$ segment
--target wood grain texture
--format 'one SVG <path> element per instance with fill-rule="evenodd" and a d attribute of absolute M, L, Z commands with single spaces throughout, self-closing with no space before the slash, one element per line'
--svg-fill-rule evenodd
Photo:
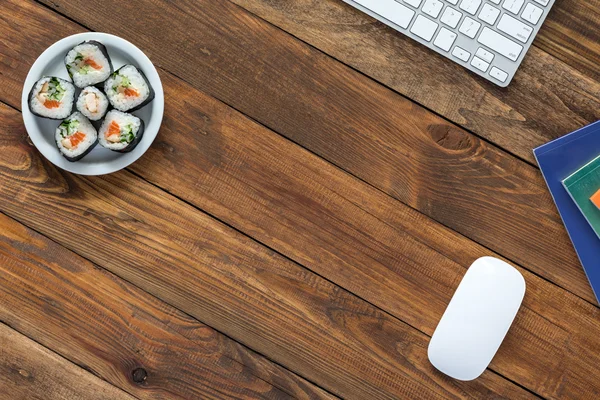
<path fill-rule="evenodd" d="M 228 398 L 251 399 L 287 399 L 292 397 L 302 399 L 333 398 L 327 393 L 271 363 L 215 331 L 103 270 L 0 213 L 0 319 L 72 361 L 140 399 L 221 399 Z"/>
<path fill-rule="evenodd" d="M 82 178 L 58 171 L 46 162 L 28 145 L 16 111 L 0 105 L 0 122 L 4 128 L 0 137 L 0 198 L 1 210 L 130 282 L 339 395 L 358 399 L 427 397 L 432 398 L 497 397 L 528 398 L 532 395 L 489 370 L 480 379 L 470 382 L 455 381 L 436 371 L 426 358 L 427 336 L 318 276 L 273 252 L 125 171 L 104 177 Z M 138 356 L 123 356 L 125 368 L 113 372 L 115 380 L 131 368 Z M 77 310 L 89 312 L 101 321 L 102 312 L 78 305 Z M 121 344 L 107 341 L 97 346 L 105 352 Z M 93 280 L 87 279 L 77 285 L 93 285 Z M 18 280 L 19 275 L 13 272 L 7 277 Z M 0 287 L 27 286 L 17 283 Z M 150 371 L 163 371 L 155 365 Z M 151 350 L 143 347 L 142 356 Z M 181 362 L 182 368 L 191 363 Z M 124 310 L 127 316 L 134 312 Z"/>
<path fill-rule="evenodd" d="M 111 17 L 115 4 L 53 1 L 61 10 L 95 29 L 117 33 L 141 45 L 152 59 L 207 93 L 221 99 L 283 135 L 432 218 L 585 298 L 594 302 L 589 286 L 543 181 L 536 169 L 440 118 L 380 85 L 227 2 L 178 2 L 176 7 L 170 3 L 142 1 L 135 6 L 119 3 L 125 14 L 137 12 L 144 23 L 134 21 L 120 22 L 118 17 Z M 159 42 L 150 38 L 156 30 L 163 33 Z M 183 21 L 175 27 L 168 24 L 171 20 Z M 535 241 L 522 239 L 536 237 Z"/>
<path fill-rule="evenodd" d="M 468 129 L 526 160 L 534 163 L 533 148 L 600 118 L 600 82 L 583 75 L 554 57 L 535 47 L 530 50 L 515 78 L 507 89 L 500 88 L 470 72 L 339 0 L 231 0 L 277 26 L 395 90 L 412 100 L 442 115 L 455 123 Z M 550 15 L 570 14 L 572 8 L 593 8 L 594 3 L 599 4 L 597 0 L 592 0 L 580 7 L 576 1 L 568 8 L 559 0 Z M 577 19 L 581 9 L 569 20 L 558 17 L 551 21 L 559 36 L 567 30 L 558 21 L 565 23 Z M 589 21 L 589 32 L 600 29 L 600 22 Z M 556 42 L 546 37 L 547 48 Z M 580 21 L 579 29 L 583 30 L 584 21 Z M 593 36 L 583 43 L 593 42 Z M 585 58 L 586 52 L 577 58 Z"/>
<path fill-rule="evenodd" d="M 109 384 L 88 372 L 71 363 L 0 322 L 0 398 L 14 400 L 71 400 L 75 399 L 98 400 L 134 400 L 135 398 Z"/>
<path fill-rule="evenodd" d="M 416 278 L 417 282 L 424 281 L 423 274 L 419 276 L 412 267 L 415 263 L 418 268 L 426 268 L 429 262 L 441 262 L 450 273 L 442 273 L 438 285 L 445 285 L 445 293 L 450 293 L 462 271 L 460 264 L 449 261 L 412 239 L 411 234 L 421 239 L 415 232 L 422 228 L 438 236 L 426 240 L 437 243 L 441 251 L 447 251 L 451 257 L 463 257 L 462 262 L 464 266 L 473 255 L 485 251 L 464 238 L 436 225 L 421 215 L 409 209 L 401 208 L 402 212 L 393 212 L 394 208 L 401 206 L 389 198 L 387 202 L 382 199 L 387 197 L 372 189 L 364 189 L 358 181 L 337 172 L 327 164 L 309 159 L 304 155 L 294 156 L 289 149 L 294 148 L 294 153 L 298 150 L 260 127 L 252 126 L 244 119 L 187 86 L 167 76 L 171 81 L 171 97 L 176 98 L 179 92 L 186 94 L 184 101 L 174 103 L 182 110 L 172 114 L 177 123 L 167 123 L 169 140 L 160 142 L 160 152 L 172 153 L 171 166 L 175 166 L 187 159 L 188 155 L 196 157 L 196 162 L 206 156 L 207 152 L 195 153 L 209 142 L 199 141 L 197 147 L 187 150 L 196 140 L 197 131 L 190 132 L 189 126 L 201 126 L 200 131 L 211 138 L 209 160 L 198 169 L 188 172 L 192 174 L 200 172 L 202 179 L 191 180 L 189 185 L 173 185 L 173 191 L 198 203 L 206 202 L 215 210 L 224 205 L 210 205 L 211 201 L 230 204 L 231 198 L 220 198 L 234 185 L 237 190 L 229 193 L 242 194 L 240 202 L 247 201 L 263 213 L 270 206 L 279 202 L 294 213 L 287 222 L 293 230 L 295 224 L 304 219 L 312 224 L 300 225 L 302 232 L 307 232 L 307 228 L 317 224 L 313 221 L 323 218 L 324 229 L 334 229 L 325 238 L 339 236 L 335 232 L 351 240 L 352 244 L 364 242 L 354 240 L 359 229 L 366 229 L 368 236 L 376 237 L 354 251 L 349 245 L 349 255 L 343 258 L 347 249 L 338 242 L 328 244 L 324 250 L 317 251 L 312 243 L 302 244 L 304 237 L 299 237 L 295 243 L 289 235 L 279 242 L 267 224 L 268 218 L 257 224 L 253 219 L 246 229 L 257 229 L 252 234 L 268 240 L 270 235 L 275 248 L 288 252 L 295 258 L 305 257 L 305 263 L 314 268 L 326 268 L 330 262 L 335 266 L 339 263 L 332 257 L 340 257 L 343 263 L 355 262 L 359 265 L 369 267 L 368 257 L 372 255 L 376 260 L 376 273 L 380 273 L 391 265 L 396 273 L 404 275 L 407 270 L 405 280 Z M 571 394 L 587 390 L 586 394 L 593 395 L 596 389 L 593 383 L 594 375 L 585 377 L 583 372 L 590 366 L 578 364 L 577 357 L 564 357 L 564 345 L 571 335 L 577 337 L 575 346 L 571 347 L 575 353 L 581 352 L 588 338 L 578 330 L 581 325 L 593 333 L 597 327 L 582 323 L 582 315 L 592 318 L 594 308 L 584 304 L 588 308 L 581 311 L 573 297 L 566 294 L 543 281 L 526 274 L 528 282 L 533 279 L 536 296 L 532 306 L 528 303 L 525 319 L 520 322 L 524 327 L 517 330 L 516 339 L 505 342 L 511 344 L 509 354 L 522 346 L 532 349 L 533 361 L 529 360 L 530 354 L 519 354 L 524 360 L 495 360 L 494 368 L 504 368 L 538 391 L 554 398 L 566 393 Z M 313 179 L 303 187 L 294 181 L 294 186 L 287 182 L 287 192 L 280 189 L 281 182 L 273 177 L 280 177 L 282 181 L 291 175 L 290 170 L 302 177 L 304 173 Z M 543 371 L 541 365 L 554 367 L 570 365 L 574 370 L 552 369 L 552 375 L 531 374 L 527 363 L 535 363 Z M 164 176 L 150 169 L 147 176 L 166 187 L 173 178 L 174 169 L 167 169 Z M 576 329 L 563 327 L 563 307 L 570 307 L 576 317 Z M 249 149 L 232 135 L 246 132 L 246 138 L 259 139 L 256 147 Z M 373 214 L 384 221 L 390 218 L 395 229 L 399 231 L 406 229 L 411 235 L 402 235 L 366 214 Z M 202 174 L 205 167 L 213 168 L 212 172 L 227 171 L 230 175 L 221 174 L 212 182 Z M 266 175 L 260 168 L 267 167 L 268 176 L 273 182 L 270 188 L 258 175 L 259 171 Z M 257 190 L 251 191 L 241 185 L 248 180 L 260 183 Z M 359 215 L 355 224 L 345 228 L 343 224 L 348 224 L 350 211 Z M 423 326 L 431 331 L 429 320 L 434 320 L 433 313 L 425 313 Z M 384 239 L 382 244 L 389 247 L 378 247 L 379 234 L 388 234 L 392 236 L 387 243 Z M 209 190 L 210 196 L 207 201 L 203 196 L 195 195 L 199 188 Z M 345 202 L 347 198 L 369 211 L 365 212 L 350 206 Z M 402 304 L 406 308 L 416 297 L 405 296 L 409 299 L 403 304 L 397 298 L 393 307 Z M 405 314 L 403 309 L 392 311 L 408 319 L 417 319 L 416 315 Z M 550 352 L 548 356 L 535 355 L 536 345 Z M 394 285 L 395 274 L 389 274 L 384 281 L 387 285 Z M 406 259 L 394 260 L 395 254 L 407 250 Z M 544 316 L 548 313 L 552 322 L 548 322 L 528 307 L 536 309 Z M 308 204 L 316 208 L 314 212 L 301 214 Z M 334 184 L 315 178 L 323 170 L 322 174 Z M 220 152 L 213 152 L 212 149 L 225 149 L 230 150 L 219 158 Z M 414 293 L 422 294 L 432 281 L 425 281 L 424 288 Z M 240 204 L 231 213 L 246 212 Z M 246 176 L 237 170 L 239 164 L 240 169 L 251 169 Z M 296 209 L 292 205 L 296 199 L 304 199 Z M 282 216 L 274 214 L 270 222 L 277 221 Z M 159 161 L 169 158 L 158 152 Z M 257 160 L 258 155 L 268 154 L 268 158 Z M 362 196 L 357 195 L 358 189 L 368 191 Z M 398 287 L 402 289 L 411 283 L 402 282 Z M 345 184 L 349 189 L 341 189 L 337 182 Z M 386 259 L 383 255 L 389 251 L 394 254 Z M 304 164 L 314 164 L 314 169 L 307 168 Z M 338 274 L 343 276 L 347 269 L 341 269 Z M 379 286 L 372 285 L 365 290 L 371 290 Z M 321 186 L 331 190 L 331 194 L 321 194 L 328 193 Z M 436 304 L 434 312 L 442 311 Z M 339 222 L 334 221 L 338 215 L 342 216 Z M 402 224 L 408 224 L 412 228 L 404 228 Z M 421 310 L 426 301 L 421 299 Z M 515 364 L 527 372 L 516 369 Z M 526 346 L 523 339 L 532 343 Z M 466 246 L 456 246 L 456 241 Z M 176 136 L 180 129 L 184 134 Z M 385 295 L 390 296 L 386 286 Z M 390 243 L 395 244 L 398 248 L 391 247 Z M 550 299 L 551 307 L 545 302 Z M 422 260 L 426 267 L 419 265 Z M 410 242 L 403 246 L 405 240 Z M 183 161 L 178 158 L 184 156 Z M 238 177 L 237 181 L 232 176 Z"/>
<path fill-rule="evenodd" d="M 600 0 L 577 1 L 573 0 L 562 0 L 556 2 L 536 40 L 536 45 L 594 79 L 596 82 L 600 81 Z"/>
<path fill-rule="evenodd" d="M 133 166 L 134 170 L 175 193 L 249 232 L 291 257 L 346 288 L 360 295 L 430 335 L 467 266 L 477 257 L 489 253 L 477 245 L 406 207 L 282 139 L 171 77 L 163 74 L 167 103 L 171 105 L 165 116 L 163 131 L 147 155 Z M 589 369 L 574 357 L 565 356 L 563 346 L 568 337 L 580 345 L 598 333 L 598 327 L 580 331 L 565 326 L 562 320 L 564 307 L 575 310 L 580 306 L 576 300 L 551 284 L 523 271 L 533 297 L 527 297 L 518 321 L 491 367 L 544 396 L 557 397 L 561 393 L 575 393 L 595 387 L 595 375 L 589 375 L 590 381 L 578 377 Z M 557 362 L 564 363 L 574 375 L 556 375 Z M 560 385 L 548 387 L 548 382 L 561 381 Z M 593 312 L 594 306 L 587 304 L 586 313 Z M 579 323 L 582 317 L 570 317 Z"/>
<path fill-rule="evenodd" d="M 162 133 L 144 158 L 132 166 L 137 173 L 221 218 L 349 290 L 356 293 L 428 334 L 432 332 L 464 270 L 475 258 L 488 252 L 467 239 L 437 224 L 420 214 L 318 159 L 167 74 L 162 74 L 168 106 Z M 555 345 L 554 339 L 573 335 L 580 344 L 595 334 L 597 328 L 587 332 L 564 327 L 561 309 L 565 307 L 575 309 L 579 306 L 572 295 L 563 301 L 564 291 L 524 272 L 536 295 L 526 302 L 525 319 L 494 360 L 493 368 L 544 396 L 555 397 L 562 393 L 576 393 L 587 385 L 595 385 L 578 377 L 588 367 L 580 364 L 576 357 L 564 357 L 562 343 Z M 570 366 L 576 375 L 553 375 L 557 361 Z M 560 386 L 547 384 L 560 379 Z M 554 306 L 548 307 L 548 299 L 552 299 Z"/>
<path fill-rule="evenodd" d="M 182 198 L 208 211 L 353 293 L 357 294 L 427 334 L 432 333 L 466 267 L 479 256 L 490 255 L 488 251 L 462 236 L 455 233 L 313 156 L 168 75 L 163 75 L 166 99 L 173 106 L 165 118 L 164 135 L 141 161 L 132 166 L 132 170 Z M 586 304 L 586 313 L 595 313 L 597 308 L 522 269 L 532 297 L 527 297 L 520 315 L 523 319 L 514 329 L 491 365 L 494 370 L 546 397 L 557 397 L 597 390 L 594 375 L 584 380 L 589 367 L 578 360 L 580 353 L 568 358 L 564 353 L 564 341 L 571 340 L 583 349 L 586 342 L 600 331 L 600 324 L 587 330 L 571 329 L 564 319 L 566 308 L 574 310 L 568 317 L 578 325 L 586 318 L 576 316 L 582 304 Z M 558 362 L 564 363 L 574 375 L 553 375 Z M 547 384 L 558 380 L 562 383 L 553 387 Z"/>

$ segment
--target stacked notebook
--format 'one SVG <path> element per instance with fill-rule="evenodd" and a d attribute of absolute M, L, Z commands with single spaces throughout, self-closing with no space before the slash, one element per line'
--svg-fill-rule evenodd
<path fill-rule="evenodd" d="M 534 153 L 538 163 L 581 262 L 597 299 L 600 294 L 600 121 L 590 125 L 535 149 Z"/>

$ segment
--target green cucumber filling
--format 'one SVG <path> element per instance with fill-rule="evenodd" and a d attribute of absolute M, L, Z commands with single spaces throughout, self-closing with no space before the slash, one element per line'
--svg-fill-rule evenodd
<path fill-rule="evenodd" d="M 64 120 L 59 126 L 60 134 L 62 138 L 65 138 L 77 132 L 80 122 L 77 120 L 71 119 L 73 120 Z"/>
<path fill-rule="evenodd" d="M 47 99 L 61 101 L 65 94 L 65 88 L 61 85 L 59 80 L 58 79 L 53 77 L 48 82 L 48 86 Z"/>
<path fill-rule="evenodd" d="M 133 128 L 131 124 L 127 124 L 121 131 L 120 143 L 130 143 L 134 140 Z"/>
<path fill-rule="evenodd" d="M 73 62 L 69 64 L 67 64 L 67 68 L 70 74 L 72 71 L 73 70 L 78 73 L 83 75 L 87 75 L 93 68 L 85 63 L 82 61 L 84 61 L 84 57 L 81 53 L 77 53 L 76 57 L 75 57 Z"/>
<path fill-rule="evenodd" d="M 117 72 L 116 72 L 112 74 L 114 81 L 112 88 L 113 91 L 117 92 L 119 87 L 120 86 L 124 88 L 126 88 L 130 86 L 131 85 L 131 81 L 130 80 L 127 76 L 121 75 Z"/>

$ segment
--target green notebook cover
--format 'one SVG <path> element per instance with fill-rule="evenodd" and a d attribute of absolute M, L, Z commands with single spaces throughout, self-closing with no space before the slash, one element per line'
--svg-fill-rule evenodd
<path fill-rule="evenodd" d="M 590 199 L 600 188 L 600 156 L 587 164 L 565 179 L 563 181 L 563 185 L 600 239 L 600 211 Z"/>

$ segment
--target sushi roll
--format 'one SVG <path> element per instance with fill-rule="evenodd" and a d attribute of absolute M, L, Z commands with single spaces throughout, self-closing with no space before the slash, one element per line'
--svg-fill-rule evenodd
<path fill-rule="evenodd" d="M 29 95 L 29 108 L 33 114 L 42 117 L 53 119 L 63 119 L 71 114 L 73 107 L 75 91 L 73 84 L 61 78 L 46 76 L 37 81 L 32 88 Z"/>
<path fill-rule="evenodd" d="M 98 121 L 106 114 L 109 103 L 105 94 L 94 86 L 88 86 L 82 90 L 78 97 L 76 104 L 77 110 L 83 114 L 84 116 L 93 121 Z"/>
<path fill-rule="evenodd" d="M 113 73 L 106 81 L 104 85 L 104 90 L 112 106 L 119 111 L 134 111 L 142 107 L 154 99 L 154 92 L 145 76 L 139 69 L 132 65 L 125 65 Z"/>
<path fill-rule="evenodd" d="M 74 112 L 57 127 L 55 134 L 55 138 L 57 146 L 61 154 L 69 161 L 73 162 L 79 160 L 89 153 L 98 143 L 98 136 L 96 130 L 88 119 L 79 112 Z"/>
<path fill-rule="evenodd" d="M 144 129 L 144 122 L 139 118 L 131 114 L 122 112 L 117 110 L 110 110 L 107 114 L 99 130 L 99 141 L 100 145 L 111 150 L 124 153 L 132 151 L 140 141 L 143 135 Z"/>
<path fill-rule="evenodd" d="M 64 61 L 70 77 L 78 88 L 82 88 L 103 82 L 110 76 L 113 71 L 112 63 L 104 45 L 96 41 L 87 41 L 77 45 L 66 54 Z"/>

